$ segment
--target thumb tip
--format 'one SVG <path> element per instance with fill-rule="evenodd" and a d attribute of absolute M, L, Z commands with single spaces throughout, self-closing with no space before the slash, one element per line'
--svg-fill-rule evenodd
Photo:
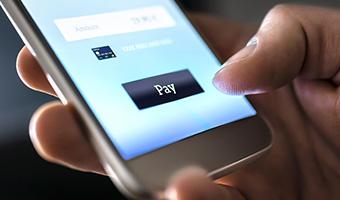
<path fill-rule="evenodd" d="M 216 73 L 213 79 L 212 83 L 216 89 L 223 93 L 230 95 L 253 95 L 265 93 L 272 90 L 272 89 L 277 87 L 272 82 L 271 84 L 267 77 L 259 72 L 255 73 L 250 72 L 245 65 L 251 65 L 252 61 L 247 62 L 246 60 L 241 63 L 236 62 L 234 63 L 228 63 L 224 64 L 222 69 Z"/>
<path fill-rule="evenodd" d="M 225 94 L 230 95 L 249 95 L 254 94 L 257 92 L 253 90 L 249 90 L 249 87 L 244 87 L 243 88 L 242 83 L 244 84 L 246 82 L 242 81 L 242 78 L 238 78 L 230 74 L 227 69 L 223 69 L 217 73 L 213 79 L 212 83 L 217 90 Z"/>
<path fill-rule="evenodd" d="M 217 90 L 225 94 L 230 95 L 240 96 L 251 95 L 262 94 L 266 92 L 268 91 L 265 89 L 258 88 L 249 86 L 246 82 L 238 80 L 239 81 L 234 81 L 231 79 L 223 77 L 223 75 L 219 75 L 215 76 L 212 83 Z"/>
<path fill-rule="evenodd" d="M 250 39 L 246 46 L 234 55 L 227 60 L 225 64 L 223 64 L 222 69 L 217 72 L 213 80 L 213 85 L 220 91 L 229 95 L 251 95 L 263 93 L 267 91 L 267 87 L 266 83 L 272 81 L 267 77 L 272 75 L 270 69 L 268 73 L 268 68 L 262 66 L 265 59 L 264 60 L 263 54 L 260 49 L 260 42 L 259 37 L 255 36 Z"/>

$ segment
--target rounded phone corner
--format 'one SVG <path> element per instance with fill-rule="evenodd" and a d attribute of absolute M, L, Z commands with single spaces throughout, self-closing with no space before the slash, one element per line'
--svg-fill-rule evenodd
<path fill-rule="evenodd" d="M 124 177 L 118 176 L 116 172 L 113 169 L 110 164 L 104 162 L 103 166 L 106 172 L 111 180 L 119 191 L 123 194 L 130 199 L 143 199 L 147 200 L 156 199 L 156 197 L 154 193 L 150 191 L 147 191 L 142 185 L 138 184 L 136 184 L 136 181 L 131 181 L 129 177 Z"/>
<path fill-rule="evenodd" d="M 261 145 L 259 145 L 257 150 L 252 152 L 252 153 L 230 164 L 216 170 L 210 171 L 209 175 L 212 179 L 216 180 L 228 175 L 256 161 L 264 156 L 269 153 L 273 146 L 273 135 L 265 121 L 258 115 L 257 115 L 251 119 L 252 123 L 252 124 L 256 124 L 256 127 L 257 131 L 261 132 L 262 136 L 262 141 Z"/>
<path fill-rule="evenodd" d="M 241 169 L 256 161 L 266 155 L 270 151 L 272 147 L 272 143 L 271 143 L 266 146 L 266 147 L 259 151 L 247 157 L 236 162 L 226 166 L 220 169 L 216 170 L 213 171 L 209 173 L 209 177 L 213 179 L 213 180 L 217 180 L 224 177 L 229 175 L 235 172 L 236 171 Z"/>

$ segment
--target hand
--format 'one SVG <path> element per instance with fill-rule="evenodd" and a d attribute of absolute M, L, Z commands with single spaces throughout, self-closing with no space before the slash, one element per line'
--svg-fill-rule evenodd
<path fill-rule="evenodd" d="M 336 25 L 340 23 L 340 15 L 338 11 L 312 7 L 288 6 L 277 6 L 269 13 L 259 31 L 250 44 L 227 62 L 224 69 L 217 74 L 214 81 L 218 89 L 229 94 L 243 94 L 254 95 L 250 98 L 270 127 L 274 137 L 273 149 L 265 157 L 233 174 L 214 183 L 207 178 L 201 170 L 187 170 L 178 174 L 169 188 L 169 195 L 181 200 L 212 199 L 240 200 L 249 199 L 259 200 L 284 199 L 338 199 L 340 195 L 338 188 L 340 184 L 340 113 L 339 92 L 340 76 L 340 28 Z M 32 140 L 39 153 L 48 160 L 82 170 L 104 173 L 93 150 L 82 136 L 81 131 L 70 108 L 56 102 L 45 106 L 38 111 L 33 118 L 30 130 Z M 222 56 L 228 58 L 244 45 L 254 32 L 252 28 L 248 28 L 208 17 L 196 16 L 195 20 L 211 43 Z M 21 77 L 30 88 L 51 94 L 55 94 L 34 59 L 24 47 L 19 56 L 18 70 Z"/>
<path fill-rule="evenodd" d="M 78 121 L 70 107 L 62 105 L 60 102 L 52 102 L 41 107 L 32 118 L 30 126 L 30 135 L 33 143 L 38 153 L 44 158 L 49 161 L 67 166 L 79 170 L 98 173 L 105 174 L 94 152 L 83 136 L 82 131 L 77 122 Z M 230 22 L 200 15 L 194 15 L 193 19 L 202 31 L 208 38 L 212 38 L 211 42 L 218 51 L 224 57 L 229 57 L 237 51 L 243 44 L 253 34 L 255 29 L 251 27 L 246 27 Z M 51 95 L 56 97 L 56 94 L 47 80 L 41 68 L 35 59 L 25 46 L 18 55 L 17 66 L 18 73 L 23 82 L 31 89 Z"/>

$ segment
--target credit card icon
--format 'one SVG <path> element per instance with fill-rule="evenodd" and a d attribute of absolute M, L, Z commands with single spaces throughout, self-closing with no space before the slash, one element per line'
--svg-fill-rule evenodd
<path fill-rule="evenodd" d="M 98 59 L 99 60 L 103 60 L 108 59 L 115 58 L 117 57 L 115 53 L 113 51 L 110 46 L 104 46 L 102 47 L 92 48 L 92 50 Z"/>

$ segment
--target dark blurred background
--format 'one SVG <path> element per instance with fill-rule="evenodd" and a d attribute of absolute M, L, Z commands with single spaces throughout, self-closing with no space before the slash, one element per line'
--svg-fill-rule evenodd
<path fill-rule="evenodd" d="M 43 161 L 35 152 L 30 142 L 28 134 L 28 126 L 30 118 L 34 111 L 36 109 L 45 102 L 53 100 L 49 97 L 27 89 L 20 81 L 16 74 L 15 62 L 17 53 L 23 45 L 17 34 L 0 8 L 0 115 L 0 199 L 6 200 L 11 199 L 29 199 L 42 200 L 92 198 L 124 199 L 117 191 L 111 182 L 108 178 L 96 175 L 77 172 L 58 166 Z M 269 0 L 182 0 L 184 6 L 190 10 L 209 12 L 211 14 L 229 18 L 240 21 L 260 22 L 267 11 L 274 5 L 284 1 Z M 316 4 L 321 4 L 334 7 L 340 7 L 340 0 L 305 0 L 305 3 Z"/>

